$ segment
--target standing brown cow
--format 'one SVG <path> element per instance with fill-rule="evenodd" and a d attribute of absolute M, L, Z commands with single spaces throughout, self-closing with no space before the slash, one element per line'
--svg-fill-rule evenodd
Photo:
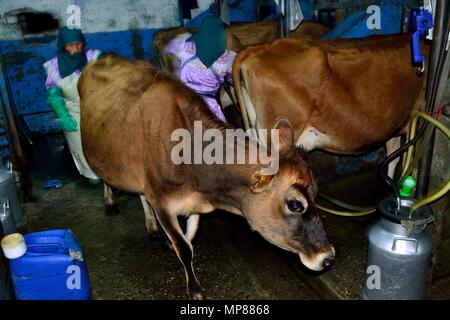
<path fill-rule="evenodd" d="M 426 73 L 418 73 L 412 64 L 410 49 L 410 34 L 391 36 L 377 36 L 360 39 L 342 39 L 330 41 L 304 41 L 288 39 L 277 40 L 272 43 L 248 48 L 237 55 L 233 67 L 233 80 L 246 128 L 271 128 L 278 117 L 286 117 L 293 124 L 295 144 L 307 150 L 320 149 L 339 154 L 355 154 L 367 152 L 399 134 L 404 130 L 412 111 L 417 109 L 423 104 L 426 81 Z M 423 45 L 423 55 L 428 56 L 428 47 Z M 388 154 L 394 149 L 395 145 L 388 145 Z M 390 165 L 390 176 L 393 176 L 394 165 Z"/>
<path fill-rule="evenodd" d="M 178 144 L 171 139 L 175 129 L 181 129 L 192 136 L 195 132 L 195 121 L 199 121 L 202 131 L 212 129 L 226 137 L 231 129 L 217 119 L 199 96 L 173 77 L 142 61 L 131 61 L 115 56 L 106 56 L 85 67 L 78 85 L 81 101 L 81 129 L 84 153 L 92 169 L 108 184 L 120 189 L 139 194 L 144 198 L 147 205 L 146 216 L 149 232 L 156 232 L 155 216 L 171 241 L 175 250 L 185 269 L 188 293 L 191 298 L 201 298 L 201 289 L 195 275 L 192 263 L 193 255 L 191 240 L 195 232 L 199 215 L 221 209 L 244 217 L 253 229 L 259 232 L 265 239 L 281 248 L 298 254 L 303 264 L 314 270 L 321 270 L 329 265 L 335 254 L 327 239 L 315 207 L 312 174 L 298 150 L 293 149 L 293 135 L 289 122 L 280 118 L 275 127 L 280 131 L 280 159 L 272 152 L 269 159 L 279 160 L 279 171 L 273 174 L 267 174 L 260 160 L 255 163 L 231 164 L 174 164 L 172 150 Z M 243 142 L 232 139 L 233 157 L 240 158 L 242 150 L 249 150 L 249 158 L 255 148 L 264 148 L 253 139 L 247 139 Z M 188 232 L 184 234 L 177 220 L 178 216 L 188 217 Z M 204 150 L 206 144 L 204 140 L 200 145 Z M 149 204 L 154 208 L 154 212 L 150 211 Z M 190 146 L 195 147 L 194 138 Z"/>

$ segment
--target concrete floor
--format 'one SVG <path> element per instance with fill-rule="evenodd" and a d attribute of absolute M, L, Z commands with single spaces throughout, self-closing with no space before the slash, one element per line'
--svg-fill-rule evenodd
<path fill-rule="evenodd" d="M 29 232 L 60 228 L 69 228 L 73 230 L 82 245 L 89 272 L 93 299 L 187 299 L 183 269 L 174 252 L 165 247 L 165 237 L 151 240 L 147 238 L 144 222 L 144 216 L 138 196 L 124 193 L 117 199 L 121 210 L 120 215 L 106 216 L 103 210 L 103 185 L 92 185 L 77 174 L 67 151 L 63 147 L 62 136 L 46 136 L 37 142 L 33 151 L 33 189 L 37 202 L 25 204 L 24 211 L 27 217 Z M 302 266 L 297 256 L 271 245 L 250 229 L 244 219 L 224 212 L 215 212 L 202 217 L 199 231 L 194 241 L 194 266 L 199 280 L 205 290 L 204 298 L 212 299 L 359 299 L 362 290 L 365 267 L 366 244 L 365 233 L 368 226 L 377 217 L 344 218 L 322 213 L 326 231 L 337 252 L 335 262 L 329 271 L 317 273 L 307 270 Z M 318 173 L 320 191 L 361 206 L 374 204 L 385 195 L 374 166 L 367 165 L 362 172 L 336 179 L 334 158 L 324 154 L 315 152 L 309 158 L 314 171 Z M 432 299 L 449 299 L 450 288 L 448 279 L 444 279 L 430 286 L 426 297 Z M 62 179 L 63 187 L 55 190 L 43 190 L 42 185 L 45 179 Z"/>

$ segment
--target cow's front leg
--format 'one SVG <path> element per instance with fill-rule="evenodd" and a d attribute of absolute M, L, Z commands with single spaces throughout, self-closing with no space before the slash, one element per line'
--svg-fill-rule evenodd
<path fill-rule="evenodd" d="M 190 242 L 183 233 L 177 219 L 176 215 L 163 209 L 161 210 L 156 210 L 156 215 L 161 226 L 164 230 L 169 238 L 178 257 L 184 266 L 186 278 L 188 294 L 191 299 L 199 300 L 202 299 L 201 287 L 195 275 L 193 267 L 193 249 Z"/>
<path fill-rule="evenodd" d="M 115 204 L 111 187 L 105 183 L 104 184 L 104 193 L 105 209 L 105 213 L 108 215 L 118 214 L 119 212 L 119 210 L 117 204 Z"/>

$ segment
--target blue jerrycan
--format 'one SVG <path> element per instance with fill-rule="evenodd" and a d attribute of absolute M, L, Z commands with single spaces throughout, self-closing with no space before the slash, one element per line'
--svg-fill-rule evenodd
<path fill-rule="evenodd" d="M 87 266 L 84 260 L 81 248 L 75 236 L 71 230 L 67 229 L 54 230 L 32 233 L 24 235 L 27 250 L 26 254 L 19 258 L 10 260 L 11 272 L 15 295 L 18 300 L 85 300 L 90 299 L 91 295 Z"/>

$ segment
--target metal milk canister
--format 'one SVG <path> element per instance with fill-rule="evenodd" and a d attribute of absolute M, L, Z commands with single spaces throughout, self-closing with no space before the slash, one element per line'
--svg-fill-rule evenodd
<path fill-rule="evenodd" d="M 0 209 L 4 213 L 8 209 L 10 210 L 14 218 L 15 224 L 18 228 L 23 226 L 25 223 L 25 218 L 23 214 L 20 202 L 14 175 L 12 168 L 12 164 L 4 165 L 0 160 L 0 200 L 2 200 L 0 203 Z M 8 201 L 8 205 L 6 205 L 6 201 Z"/>
<path fill-rule="evenodd" d="M 415 300 L 422 299 L 424 295 L 432 249 L 432 239 L 425 227 L 434 220 L 431 208 L 427 206 L 421 207 L 412 212 L 411 207 L 416 200 L 409 198 L 401 198 L 401 209 L 397 213 L 397 201 L 393 196 L 382 200 L 378 208 L 381 218 L 368 229 L 368 251 L 366 271 L 366 276 L 363 293 L 363 299 L 374 300 Z"/>

